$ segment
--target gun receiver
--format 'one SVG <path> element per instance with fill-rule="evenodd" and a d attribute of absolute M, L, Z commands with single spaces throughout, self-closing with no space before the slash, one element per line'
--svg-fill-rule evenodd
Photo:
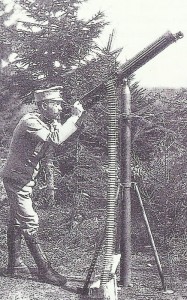
<path fill-rule="evenodd" d="M 145 64 L 157 55 L 174 42 L 175 42 L 179 39 L 183 38 L 183 33 L 179 31 L 178 33 L 174 34 L 173 34 L 169 31 L 168 31 L 147 47 L 145 48 L 131 59 L 124 63 L 119 69 L 115 75 L 115 79 L 118 85 L 121 80 L 128 77 Z M 103 81 L 103 82 L 90 91 L 81 98 L 80 100 L 82 103 L 86 100 L 98 94 L 101 90 L 105 88 L 105 85 L 106 81 Z M 96 101 L 97 103 L 97 97 L 95 100 L 88 103 L 84 103 L 84 107 L 87 108 L 91 107 Z"/>

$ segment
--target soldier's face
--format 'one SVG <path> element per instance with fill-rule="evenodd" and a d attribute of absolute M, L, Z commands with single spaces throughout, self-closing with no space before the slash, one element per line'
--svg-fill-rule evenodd
<path fill-rule="evenodd" d="M 61 103 L 60 101 L 48 101 L 44 107 L 42 108 L 44 108 L 44 112 L 46 117 L 51 120 L 55 119 L 59 119 L 60 118 L 60 114 L 62 110 Z"/>

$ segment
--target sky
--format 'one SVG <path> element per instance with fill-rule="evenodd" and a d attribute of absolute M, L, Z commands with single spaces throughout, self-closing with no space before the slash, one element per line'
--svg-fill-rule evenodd
<path fill-rule="evenodd" d="M 98 42 L 101 47 L 106 47 L 109 36 L 114 28 L 115 36 L 113 42 L 113 50 L 122 47 L 124 48 L 118 59 L 122 63 L 136 55 L 140 51 L 168 31 L 174 34 L 181 30 L 184 35 L 184 37 L 171 45 L 135 72 L 135 79 L 140 82 L 141 87 L 174 87 L 178 88 L 183 87 L 187 88 L 187 76 L 186 72 L 187 68 L 187 0 L 100 0 L 88 0 L 81 5 L 79 11 L 79 18 L 88 19 L 99 11 L 105 12 L 105 18 L 110 24 L 106 26 L 99 39 Z M 20 20 L 22 14 L 18 6 L 17 11 L 12 19 L 14 21 Z M 7 10 L 10 10 L 15 0 L 3 0 L 7 5 Z"/>
<path fill-rule="evenodd" d="M 104 12 L 107 20 L 111 23 L 105 28 L 98 41 L 101 46 L 106 46 L 109 35 L 115 29 L 115 36 L 113 44 L 113 50 L 123 46 L 123 50 L 118 60 L 122 63 L 131 58 L 150 44 L 166 32 L 170 31 L 174 34 L 181 30 L 184 35 L 184 37 L 171 45 L 146 64 L 136 71 L 135 79 L 140 82 L 140 85 L 144 87 L 187 87 L 187 4 L 187 0 L 100 0 L 89 0 L 82 5 L 79 12 L 79 16 L 86 19 L 90 17 L 100 10 Z"/>

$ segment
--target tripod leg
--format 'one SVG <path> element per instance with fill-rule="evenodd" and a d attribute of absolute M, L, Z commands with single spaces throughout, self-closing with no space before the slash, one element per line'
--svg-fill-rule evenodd
<path fill-rule="evenodd" d="M 142 199 L 140 193 L 139 189 L 136 183 L 134 183 L 134 187 L 140 204 L 143 216 L 144 221 L 147 229 L 150 240 L 154 255 L 158 270 L 158 271 L 164 291 L 166 291 L 166 287 L 164 279 L 164 276 L 162 268 L 159 257 L 158 252 L 156 248 L 154 240 L 149 224 L 145 210 Z"/>

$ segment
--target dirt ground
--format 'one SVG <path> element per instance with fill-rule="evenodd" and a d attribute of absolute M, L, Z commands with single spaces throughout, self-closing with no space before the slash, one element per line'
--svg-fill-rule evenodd
<path fill-rule="evenodd" d="M 187 299 L 187 282 L 183 276 L 179 277 L 178 273 L 176 278 L 172 278 L 171 274 L 167 274 L 166 279 L 168 286 L 168 292 L 173 291 L 173 294 L 166 293 L 162 290 L 160 281 L 157 272 L 156 267 L 150 263 L 150 256 L 141 255 L 134 257 L 132 271 L 132 287 L 125 289 L 121 287 L 118 291 L 118 296 L 119 300 L 157 300 L 183 300 Z M 51 300 L 71 300 L 77 299 L 84 300 L 93 299 L 90 297 L 82 296 L 77 293 L 77 288 L 83 286 L 85 277 L 81 274 L 77 274 L 75 269 L 75 273 L 71 274 L 61 266 L 57 269 L 68 276 L 68 284 L 64 287 L 59 287 L 48 284 L 41 283 L 30 279 L 17 279 L 0 276 L 0 299 L 5 300 L 44 300 L 42 299 Z"/>

